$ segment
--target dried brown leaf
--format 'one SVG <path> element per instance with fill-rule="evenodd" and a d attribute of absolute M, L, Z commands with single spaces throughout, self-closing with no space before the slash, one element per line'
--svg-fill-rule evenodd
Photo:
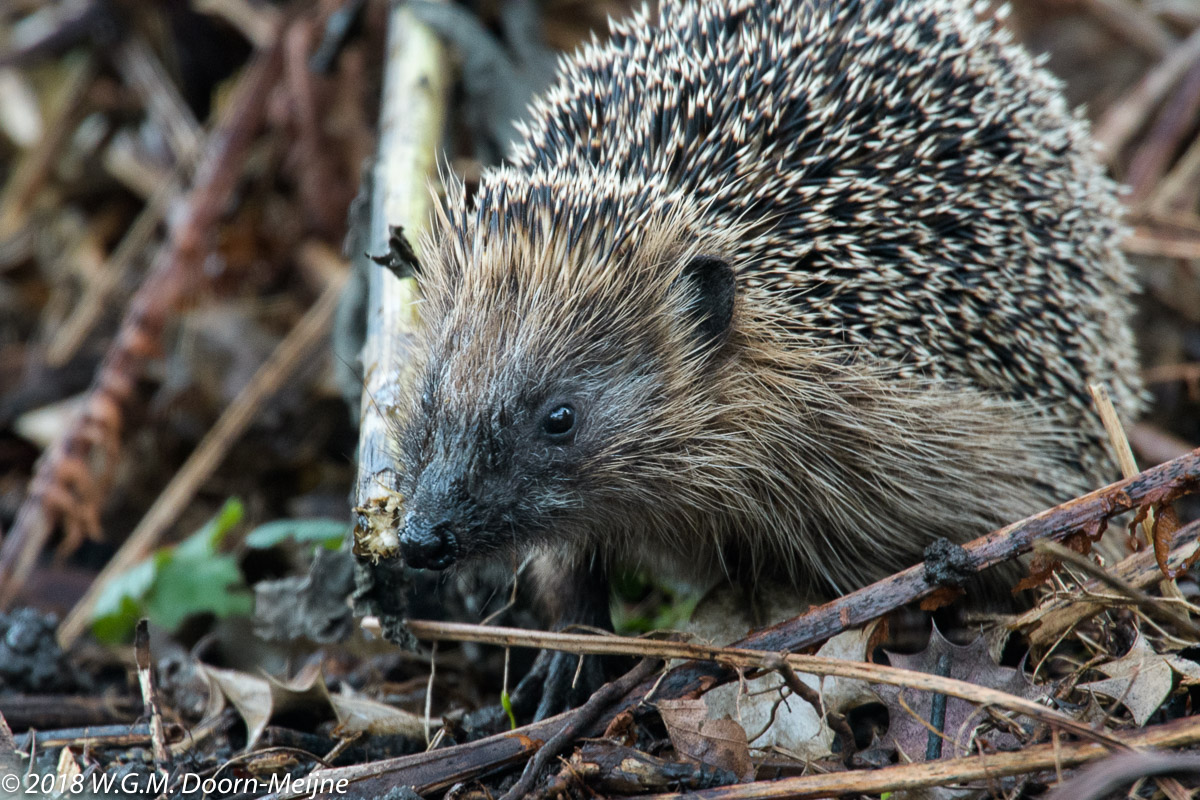
<path fill-rule="evenodd" d="M 683 759 L 730 771 L 744 780 L 752 780 L 754 773 L 746 732 L 739 723 L 731 719 L 709 720 L 707 704 L 703 699 L 664 700 L 657 704 L 672 743 L 678 755 Z"/>
<path fill-rule="evenodd" d="M 1132 646 L 1125 656 L 1095 667 L 1109 678 L 1082 684 L 1077 687 L 1117 700 L 1128 709 L 1139 726 L 1145 725 L 1151 715 L 1158 709 L 1171 693 L 1174 681 L 1174 671 L 1167 656 L 1156 653 L 1148 641 L 1140 633 Z"/>
<path fill-rule="evenodd" d="M 983 636 L 964 646 L 947 641 L 935 626 L 926 649 L 914 655 L 887 653 L 893 666 L 938 675 L 938 665 L 948 663 L 948 676 L 1036 701 L 1047 694 L 1045 687 L 1032 684 L 1021 670 L 998 665 L 989 654 L 989 641 Z M 874 689 L 884 701 L 889 713 L 889 728 L 884 741 L 900 750 L 903 757 L 915 761 L 924 761 L 930 734 L 930 719 L 934 693 L 884 685 L 874 685 Z M 1012 733 L 993 729 L 976 730 L 988 720 L 976 705 L 958 698 L 946 697 L 941 758 L 960 757 L 970 752 L 967 746 L 975 730 L 975 740 L 984 742 L 994 749 L 1012 749 L 1021 744 Z"/>

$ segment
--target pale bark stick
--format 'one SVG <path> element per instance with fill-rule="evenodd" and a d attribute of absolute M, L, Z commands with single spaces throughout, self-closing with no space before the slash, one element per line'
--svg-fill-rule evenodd
<path fill-rule="evenodd" d="M 436 178 L 436 153 L 440 144 L 446 108 L 449 73 L 443 46 L 433 32 L 415 18 L 404 4 L 395 4 L 390 13 L 377 162 L 373 168 L 369 252 L 380 255 L 388 250 L 389 231 L 398 226 L 415 248 L 431 212 L 430 182 Z M 383 509 L 390 509 L 396 481 L 393 452 L 389 444 L 389 423 L 404 381 L 403 371 L 415 326 L 416 282 L 410 278 L 400 279 L 383 268 L 375 268 L 369 275 L 367 334 L 362 354 L 363 388 L 356 496 L 360 528 L 394 536 L 395 519 Z"/>

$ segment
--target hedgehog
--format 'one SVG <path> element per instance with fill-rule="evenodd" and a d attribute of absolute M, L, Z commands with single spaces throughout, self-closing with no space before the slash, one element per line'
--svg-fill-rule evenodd
<path fill-rule="evenodd" d="M 1104 384 L 1123 416 L 1137 415 L 1142 403 L 1129 322 L 1134 281 L 1121 252 L 1116 191 L 1093 156 L 1085 120 L 1067 108 L 1058 83 L 983 10 L 955 0 L 663 0 L 656 11 L 644 9 L 562 61 L 556 81 L 533 105 L 508 163 L 484 171 L 473 197 L 453 179 L 420 246 L 421 331 L 414 349 L 414 381 L 393 429 L 404 505 L 399 547 L 407 565 L 436 570 L 479 557 L 529 563 L 557 625 L 609 626 L 609 575 L 636 567 L 698 583 L 782 581 L 815 596 L 836 596 L 920 561 L 927 544 L 942 537 L 960 543 L 1108 481 L 1103 429 L 1089 408 L 1088 383 Z M 578 658 L 543 654 L 535 671 L 539 718 L 581 701 L 600 678 L 590 666 L 572 689 Z"/>

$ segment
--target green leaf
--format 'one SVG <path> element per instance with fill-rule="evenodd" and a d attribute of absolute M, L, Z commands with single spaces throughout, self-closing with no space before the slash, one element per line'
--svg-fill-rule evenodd
<path fill-rule="evenodd" d="M 174 548 L 160 548 L 148 559 L 113 579 L 104 589 L 93 613 L 93 633 L 102 641 L 113 643 L 128 640 L 139 618 L 147 617 L 156 624 L 174 632 L 189 615 L 206 612 L 221 616 L 251 613 L 253 605 L 251 593 L 241 587 L 242 577 L 235 558 L 218 552 L 221 541 L 242 518 L 244 509 L 240 501 L 230 498 L 211 521 Z"/>
<path fill-rule="evenodd" d="M 690 619 L 702 595 L 684 586 L 674 586 L 646 573 L 634 571 L 624 571 L 617 574 L 612 581 L 614 601 L 612 605 L 613 621 L 615 631 L 628 635 L 634 635 L 656 630 L 677 629 L 683 627 Z"/>
<path fill-rule="evenodd" d="M 152 557 L 117 576 L 106 584 L 93 611 L 93 632 L 97 639 L 106 643 L 113 644 L 125 641 L 132 635 L 133 629 L 142 614 L 142 601 L 152 587 L 157 570 L 156 557 Z"/>
<path fill-rule="evenodd" d="M 98 641 L 108 644 L 118 644 L 131 639 L 137 623 L 142 616 L 141 605 L 130 596 L 119 596 L 104 613 L 99 613 L 99 608 L 93 618 L 92 631 Z"/>
<path fill-rule="evenodd" d="M 216 516 L 175 548 L 175 557 L 187 560 L 204 557 L 215 553 L 224 537 L 240 522 L 244 515 L 244 505 L 236 498 L 229 498 L 218 512 Z"/>
<path fill-rule="evenodd" d="M 245 539 L 246 546 L 255 549 L 267 549 L 290 539 L 302 543 L 317 543 L 328 549 L 335 550 L 342 545 L 350 526 L 345 520 L 317 519 L 290 519 L 278 520 L 264 524 L 253 530 Z"/>
<path fill-rule="evenodd" d="M 184 558 L 177 552 L 177 557 L 163 567 L 146 602 L 146 614 L 156 624 L 171 631 L 176 631 L 188 617 L 197 613 L 210 612 L 219 617 L 249 614 L 253 609 L 252 597 L 248 591 L 240 587 L 242 577 L 235 558 L 227 555 L 211 554 L 199 559 Z"/>

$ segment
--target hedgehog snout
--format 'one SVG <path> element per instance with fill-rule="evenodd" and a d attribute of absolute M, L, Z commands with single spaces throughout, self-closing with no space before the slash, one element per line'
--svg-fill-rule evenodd
<path fill-rule="evenodd" d="M 450 520 L 445 519 L 432 523 L 411 512 L 406 515 L 404 528 L 401 534 L 399 543 L 402 556 L 407 565 L 419 569 L 443 570 L 454 564 L 457 558 L 458 543 Z"/>

